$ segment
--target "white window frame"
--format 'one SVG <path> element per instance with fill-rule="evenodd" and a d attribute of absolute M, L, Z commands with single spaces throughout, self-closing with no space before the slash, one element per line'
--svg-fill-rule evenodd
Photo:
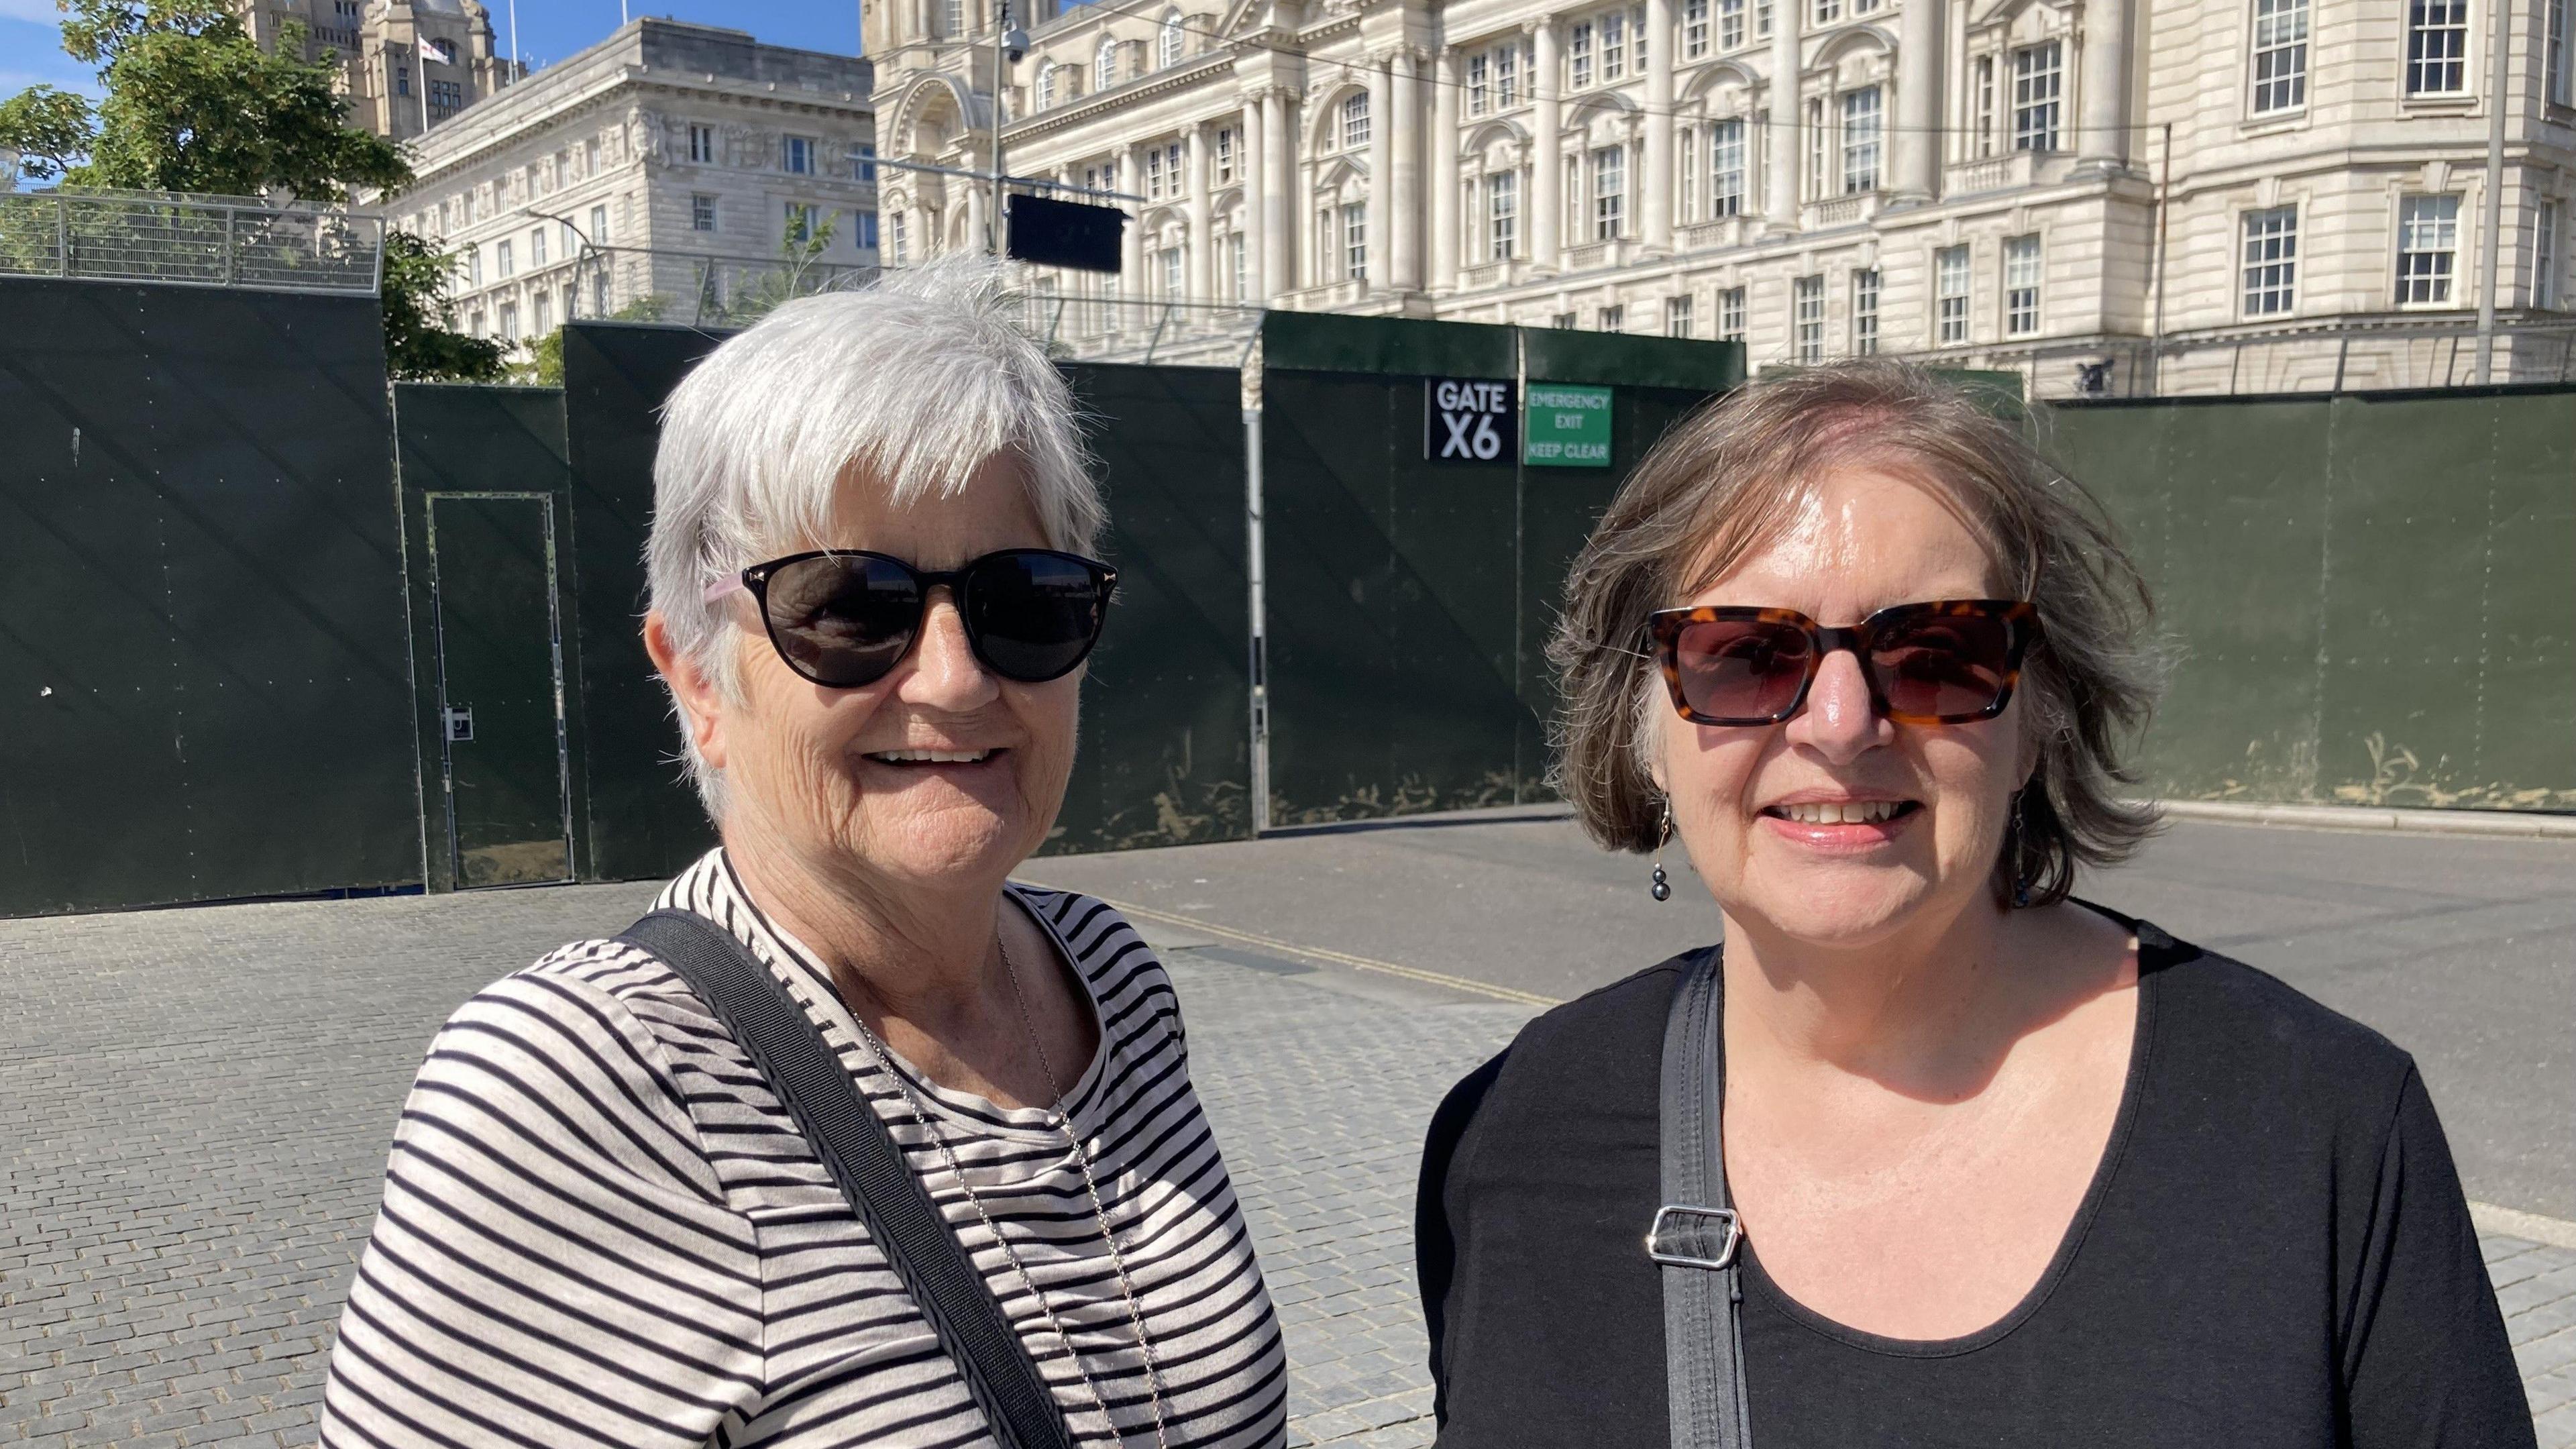
<path fill-rule="evenodd" d="M 1231 127 L 1217 127 L 1213 134 L 1213 163 L 1216 182 L 1231 183 L 1236 179 L 1236 130 Z"/>
<path fill-rule="evenodd" d="M 819 143 L 814 137 L 790 134 L 782 139 L 782 170 L 793 175 L 815 175 Z"/>
<path fill-rule="evenodd" d="M 1117 84 L 1117 65 L 1116 42 L 1112 37 L 1102 36 L 1097 43 L 1093 60 L 1094 92 L 1105 92 Z"/>
<path fill-rule="evenodd" d="M 1370 145 L 1374 123 L 1370 113 L 1368 91 L 1360 90 L 1345 96 L 1339 106 L 1338 129 L 1342 150 L 1349 151 L 1362 149 Z"/>
<path fill-rule="evenodd" d="M 2542 199 L 2534 208 L 2532 243 L 2532 280 L 2530 290 L 2530 305 L 2537 310 L 2557 310 L 2560 300 L 2559 278 L 2562 205 L 2557 198 Z"/>
<path fill-rule="evenodd" d="M 690 122 L 687 128 L 688 158 L 693 164 L 713 165 L 718 163 L 718 143 L 716 130 L 713 126 Z"/>
<path fill-rule="evenodd" d="M 2407 97 L 2465 97 L 2469 85 L 2466 64 L 2469 41 L 2468 0 L 2406 0 L 2403 90 Z"/>
<path fill-rule="evenodd" d="M 2050 39 L 2012 50 L 2012 150 L 2052 153 L 2061 149 L 2063 138 L 2064 66 L 2065 46 L 2062 39 Z"/>
<path fill-rule="evenodd" d="M 1792 287 L 1792 326 L 1793 358 L 1796 363 L 1809 366 L 1821 364 L 1824 359 L 1824 278 L 1820 275 L 1794 277 Z"/>
<path fill-rule="evenodd" d="M 1717 295 L 1717 340 L 1742 343 L 1745 339 L 1747 330 L 1747 287 L 1739 286 L 1720 290 Z"/>
<path fill-rule="evenodd" d="M 1967 345 L 1971 340 L 1973 257 L 1970 244 L 1963 243 L 1937 250 L 1934 264 L 1936 296 L 1934 345 L 1942 347 Z"/>
<path fill-rule="evenodd" d="M 1042 110 L 1053 107 L 1057 102 L 1057 78 L 1058 66 L 1052 61 L 1041 62 L 1036 81 L 1036 109 Z"/>
<path fill-rule="evenodd" d="M 1590 20 L 1574 23 L 1570 29 L 1567 50 L 1570 89 L 1581 89 L 1590 86 L 1593 80 L 1593 48 L 1594 26 Z"/>
<path fill-rule="evenodd" d="M 2238 230 L 2240 240 L 2239 317 L 2245 320 L 2287 317 L 2295 313 L 2299 230 L 2298 204 L 2286 203 L 2269 208 L 2250 209 L 2241 213 Z"/>
<path fill-rule="evenodd" d="M 1497 110 L 1508 110 L 1520 103 L 1522 92 L 1519 82 L 1521 49 L 1517 42 L 1500 48 L 1495 53 L 1495 97 Z"/>
<path fill-rule="evenodd" d="M 2038 233 L 2028 233 L 2003 239 L 2003 273 L 2004 335 L 2016 338 L 2039 335 L 2042 323 L 2042 286 L 2044 271 L 2042 240 Z"/>
<path fill-rule="evenodd" d="M 2296 112 L 2305 108 L 2309 64 L 2310 0 L 2253 0 L 2250 84 L 2250 109 L 2255 116 L 2269 116 Z"/>
<path fill-rule="evenodd" d="M 1666 337 L 1688 339 L 1693 335 L 1694 321 L 1694 298 L 1689 292 L 1666 297 L 1664 312 L 1664 327 Z"/>
<path fill-rule="evenodd" d="M 1710 37 L 1709 12 L 1709 0 L 1684 0 L 1681 39 L 1682 60 L 1689 61 L 1703 58 L 1708 54 Z"/>
<path fill-rule="evenodd" d="M 2569 0 L 2544 0 L 2544 94 L 2548 104 L 2563 107 L 2570 105 Z"/>
<path fill-rule="evenodd" d="M 705 193 L 693 193 L 690 198 L 692 231 L 712 234 L 718 232 L 720 211 L 717 195 Z"/>
<path fill-rule="evenodd" d="M 1616 240 L 1625 235 L 1627 216 L 1627 148 L 1623 143 L 1594 149 L 1589 153 L 1588 164 L 1592 179 L 1592 238 L 1597 241 Z"/>
<path fill-rule="evenodd" d="M 1467 112 L 1471 117 L 1487 114 L 1490 92 L 1489 79 L 1490 53 L 1480 51 L 1470 55 L 1467 60 L 1465 85 Z"/>
<path fill-rule="evenodd" d="M 1596 330 L 1605 333 L 1623 333 L 1625 329 L 1624 322 L 1624 304 L 1609 304 L 1598 307 L 1596 314 Z"/>
<path fill-rule="evenodd" d="M 1600 75 L 1604 84 L 1621 79 L 1625 75 L 1628 53 L 1627 38 L 1628 28 L 1625 11 L 1613 10 L 1602 14 L 1599 20 L 1600 32 Z"/>
<path fill-rule="evenodd" d="M 2399 197 L 2394 297 L 2399 308 L 2451 307 L 2453 290 L 2458 274 L 2460 200 L 2458 193 L 2404 195 Z"/>
<path fill-rule="evenodd" d="M 1344 204 L 1340 209 L 1343 274 L 1346 280 L 1366 280 L 1368 265 L 1368 231 L 1366 202 Z"/>
<path fill-rule="evenodd" d="M 1710 167 L 1711 185 L 1709 215 L 1712 220 L 1745 214 L 1749 204 L 1749 175 L 1745 119 L 1737 117 L 1718 120 L 1710 125 Z"/>
<path fill-rule="evenodd" d="M 1179 64 L 1185 56 L 1185 34 L 1182 17 L 1177 10 L 1166 11 L 1157 38 L 1157 69 L 1169 69 Z"/>
<path fill-rule="evenodd" d="M 1850 275 L 1851 297 L 1850 307 L 1851 353 L 1855 356 L 1874 356 L 1880 349 L 1880 303 L 1883 286 L 1882 272 L 1876 267 L 1855 268 Z"/>
<path fill-rule="evenodd" d="M 1520 189 L 1518 171 L 1502 171 L 1485 177 L 1488 259 L 1499 262 L 1512 260 L 1518 254 Z"/>
<path fill-rule="evenodd" d="M 1994 155 L 1999 125 L 1997 68 L 1997 58 L 1991 54 L 1975 58 L 1973 92 L 1976 115 L 1974 125 L 1976 154 L 1980 159 Z"/>
<path fill-rule="evenodd" d="M 1844 92 L 1841 97 L 1841 189 L 1844 194 L 1866 193 L 1880 189 L 1883 124 L 1882 90 L 1876 84 Z"/>

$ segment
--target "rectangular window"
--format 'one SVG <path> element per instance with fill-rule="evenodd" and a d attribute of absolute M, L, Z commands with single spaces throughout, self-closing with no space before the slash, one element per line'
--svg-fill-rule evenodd
<path fill-rule="evenodd" d="M 1591 85 L 1593 74 L 1593 49 L 1594 25 L 1586 20 L 1571 27 L 1568 51 L 1572 88 L 1582 88 Z"/>
<path fill-rule="evenodd" d="M 1600 54 L 1602 79 L 1606 82 L 1620 79 L 1625 74 L 1627 54 L 1627 35 L 1626 18 L 1621 12 L 1613 11 L 1600 18 Z"/>
<path fill-rule="evenodd" d="M 469 286 L 480 287 L 484 282 L 482 259 L 480 248 L 469 247 L 466 252 L 468 279 Z"/>
<path fill-rule="evenodd" d="M 1836 24 L 1841 18 L 1841 0 L 1814 0 L 1813 9 L 1815 25 L 1822 26 Z"/>
<path fill-rule="evenodd" d="M 542 268 L 547 265 L 546 231 L 541 227 L 531 230 L 528 236 L 529 244 L 529 264 L 532 269 Z"/>
<path fill-rule="evenodd" d="M 2468 35 L 2468 0 L 2409 0 L 2405 90 L 2407 95 L 2452 95 L 2466 92 L 2465 58 Z"/>
<path fill-rule="evenodd" d="M 551 297 L 549 293 L 539 289 L 532 298 L 532 335 L 542 336 L 553 330 Z"/>
<path fill-rule="evenodd" d="M 1232 300 L 1239 303 L 1248 300 L 1247 250 L 1245 236 L 1238 233 L 1226 237 L 1227 274 L 1230 279 L 1229 295 Z"/>
<path fill-rule="evenodd" d="M 1711 181 L 1711 201 L 1709 213 L 1712 219 L 1736 216 L 1745 212 L 1747 186 L 1745 121 L 1739 118 L 1716 122 L 1710 127 Z"/>
<path fill-rule="evenodd" d="M 1597 330 L 1606 333 L 1616 333 L 1624 331 L 1624 306 L 1620 305 L 1601 306 L 1597 312 Z"/>
<path fill-rule="evenodd" d="M 1236 180 L 1235 131 L 1231 128 L 1218 128 L 1214 134 L 1214 156 L 1215 178 L 1218 183 L 1228 183 Z"/>
<path fill-rule="evenodd" d="M 1677 338 L 1690 338 L 1693 334 L 1693 298 L 1687 294 L 1667 298 L 1665 305 L 1665 336 Z"/>
<path fill-rule="evenodd" d="M 2032 234 L 2005 239 L 2004 249 L 2005 332 L 2009 337 L 2036 334 L 2040 326 L 2041 246 L 2039 236 Z"/>
<path fill-rule="evenodd" d="M 1793 331 L 1795 360 L 1802 365 L 1814 365 L 1823 362 L 1824 308 L 1824 290 L 1822 276 L 1809 276 L 1793 279 Z"/>
<path fill-rule="evenodd" d="M 1570 244 L 1586 234 L 1585 215 L 1588 202 L 1584 186 L 1584 156 L 1577 154 L 1562 157 L 1563 169 L 1561 196 L 1565 207 L 1561 235 Z"/>
<path fill-rule="evenodd" d="M 857 248 L 869 251 L 878 251 L 880 244 L 880 218 L 874 210 L 853 210 L 852 215 L 854 226 L 854 244 Z"/>
<path fill-rule="evenodd" d="M 1742 343 L 1745 339 L 1747 311 L 1747 289 L 1740 286 L 1718 292 L 1717 340 Z"/>
<path fill-rule="evenodd" d="M 905 265 L 908 260 L 908 218 L 904 212 L 898 211 L 886 216 L 885 221 L 888 238 L 891 243 L 892 259 L 895 265 Z"/>
<path fill-rule="evenodd" d="M 1466 92 L 1467 109 L 1470 116 L 1486 115 L 1489 101 L 1490 55 L 1482 52 L 1469 56 L 1467 65 Z"/>
<path fill-rule="evenodd" d="M 1856 269 L 1851 275 L 1851 352 L 1857 356 L 1873 355 L 1879 351 L 1879 304 L 1881 289 L 1881 274 L 1876 268 Z"/>
<path fill-rule="evenodd" d="M 1820 199 L 1826 192 L 1833 137 L 1828 123 L 1825 98 L 1818 96 L 1808 98 L 1804 110 L 1805 126 L 1808 139 L 1804 196 L 1810 200 Z"/>
<path fill-rule="evenodd" d="M 1145 150 L 1145 192 L 1149 200 L 1160 200 L 1166 197 L 1166 174 L 1164 152 L 1159 146 Z"/>
<path fill-rule="evenodd" d="M 410 68 L 408 63 L 398 62 L 395 66 L 395 94 L 406 97 L 412 94 Z"/>
<path fill-rule="evenodd" d="M 854 178 L 861 183 L 873 183 L 877 180 L 876 149 L 872 143 L 860 143 L 856 149 L 854 164 Z"/>
<path fill-rule="evenodd" d="M 2013 51 L 2013 150 L 2051 153 L 2059 149 L 2062 87 L 2062 42 L 2053 40 Z"/>
<path fill-rule="evenodd" d="M 611 239 L 609 233 L 609 212 L 605 203 L 591 207 L 589 216 L 591 245 L 602 247 L 608 245 Z"/>
<path fill-rule="evenodd" d="M 1975 152 L 1981 158 L 1993 155 L 1997 126 L 1997 94 L 1995 57 L 1982 55 L 1975 62 Z"/>
<path fill-rule="evenodd" d="M 717 157 L 717 137 L 714 127 L 691 123 L 688 127 L 688 159 L 695 164 L 715 164 Z"/>
<path fill-rule="evenodd" d="M 693 194 L 690 199 L 692 229 L 699 232 L 713 232 L 717 231 L 717 197 L 709 194 Z"/>
<path fill-rule="evenodd" d="M 497 311 L 500 336 L 505 340 L 516 341 L 519 336 L 518 315 L 516 302 L 506 301 L 499 305 Z"/>
<path fill-rule="evenodd" d="M 1363 91 L 1347 96 L 1342 103 L 1340 131 L 1342 147 L 1347 150 L 1365 147 L 1371 139 L 1371 121 L 1367 93 Z"/>
<path fill-rule="evenodd" d="M 1520 54 L 1518 45 L 1511 45 L 1494 52 L 1495 70 L 1495 101 L 1498 109 L 1508 109 L 1519 103 L 1518 79 Z"/>
<path fill-rule="evenodd" d="M 1969 341 L 1972 273 L 1970 246 L 1963 244 L 1942 249 L 1936 253 L 1936 346 L 1962 345 Z"/>
<path fill-rule="evenodd" d="M 1184 265 L 1185 253 L 1182 248 L 1175 247 L 1163 250 L 1160 254 L 1161 290 L 1166 299 L 1178 299 L 1185 295 Z"/>
<path fill-rule="evenodd" d="M 2459 197 L 2455 195 L 2405 196 L 2400 200 L 2396 300 L 2399 305 L 2442 305 L 2450 303 L 2457 247 Z"/>
<path fill-rule="evenodd" d="M 1593 235 L 1596 240 L 1611 240 L 1623 235 L 1625 211 L 1625 149 L 1622 145 L 1596 149 L 1590 154 L 1593 177 L 1594 223 Z"/>
<path fill-rule="evenodd" d="M 2564 106 L 2570 104 L 2568 0 L 2545 0 L 2544 75 L 2544 92 L 2550 104 Z"/>
<path fill-rule="evenodd" d="M 2242 312 L 2247 319 L 2284 315 L 2294 310 L 2298 236 L 2296 205 L 2285 205 L 2243 213 Z"/>
<path fill-rule="evenodd" d="M 1343 252 L 1346 279 L 1363 280 L 1367 277 L 1368 248 L 1367 207 L 1362 203 L 1344 206 L 1341 211 Z"/>
<path fill-rule="evenodd" d="M 1555 330 L 1574 330 L 1577 324 L 1577 314 L 1573 312 L 1552 313 L 1550 327 Z"/>
<path fill-rule="evenodd" d="M 1687 222 L 1698 220 L 1698 181 L 1700 176 L 1697 160 L 1698 130 L 1685 125 L 1677 131 L 1675 140 L 1678 146 L 1677 171 L 1679 182 L 1676 212 L 1677 220 Z"/>
<path fill-rule="evenodd" d="M 1486 180 L 1490 260 L 1509 261 L 1517 254 L 1518 191 L 1518 173 L 1506 171 L 1488 176 Z"/>
<path fill-rule="evenodd" d="M 2555 309 L 2558 303 L 2558 259 L 2561 204 L 2556 199 L 2541 201 L 2535 209 L 2533 230 L 2531 304 L 2535 309 Z"/>
<path fill-rule="evenodd" d="M 1632 71 L 1642 77 L 1647 71 L 1649 48 L 1644 10 L 1642 6 L 1636 6 L 1630 13 L 1628 26 L 1632 39 L 1630 55 Z"/>
<path fill-rule="evenodd" d="M 1876 191 L 1880 184 L 1881 130 L 1882 123 L 1881 90 L 1875 85 L 1844 93 L 1842 100 L 1842 191 L 1847 194 Z"/>
<path fill-rule="evenodd" d="M 1768 38 L 1773 32 L 1773 0 L 1755 0 L 1755 27 L 1757 35 L 1762 38 Z"/>
<path fill-rule="evenodd" d="M 816 143 L 811 137 L 789 136 L 784 139 L 783 169 L 790 174 L 809 175 L 814 173 Z"/>
<path fill-rule="evenodd" d="M 2297 109 L 2305 104 L 2310 0 L 2255 0 L 2253 51 L 2252 109 L 2257 115 Z"/>
<path fill-rule="evenodd" d="M 1682 55 L 1685 60 L 1701 59 L 1708 53 L 1709 39 L 1709 0 L 1685 0 L 1682 29 Z"/>
<path fill-rule="evenodd" d="M 815 209 L 807 204 L 792 201 L 784 203 L 784 239 L 791 245 L 802 245 L 813 239 L 815 232 Z"/>

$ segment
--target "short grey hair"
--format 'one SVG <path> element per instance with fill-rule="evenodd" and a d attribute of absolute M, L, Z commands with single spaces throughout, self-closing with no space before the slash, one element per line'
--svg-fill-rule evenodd
<path fill-rule="evenodd" d="M 741 697 L 726 607 L 705 600 L 707 587 L 765 558 L 826 542 L 845 473 L 856 468 L 899 505 L 959 497 L 977 468 L 998 455 L 1016 459 L 1048 547 L 1090 553 L 1107 521 L 1074 400 L 1062 375 L 1021 321 L 1022 305 L 997 262 L 969 255 L 883 276 L 871 286 L 791 300 L 714 350 L 685 377 L 666 402 L 654 470 L 654 510 L 646 551 L 650 607 L 661 616 L 673 649 L 708 674 L 730 701 Z M 683 719 L 683 762 L 711 816 L 722 819 L 722 781 L 699 756 Z"/>
<path fill-rule="evenodd" d="M 2042 627 L 2022 670 L 2023 727 L 2039 756 L 1993 874 L 1997 897 L 2008 904 L 2051 904 L 2071 892 L 2077 866 L 2117 864 L 2158 828 L 2155 809 L 2126 797 L 2136 778 L 2127 756 L 2150 720 L 2165 670 L 2146 584 L 2100 503 L 2047 459 L 2026 431 L 1925 369 L 1887 359 L 1819 367 L 1739 389 L 1669 429 L 1627 480 L 1571 569 L 1560 628 L 1548 648 L 1563 690 L 1553 780 L 1595 840 L 1612 849 L 1643 852 L 1658 847 L 1662 797 L 1651 777 L 1658 712 L 1671 710 L 1666 684 L 1645 640 L 1649 613 L 1681 604 L 1779 535 L 1797 503 L 1828 467 L 1875 460 L 1938 487 L 1984 544 L 2001 587 L 2037 604 Z"/>

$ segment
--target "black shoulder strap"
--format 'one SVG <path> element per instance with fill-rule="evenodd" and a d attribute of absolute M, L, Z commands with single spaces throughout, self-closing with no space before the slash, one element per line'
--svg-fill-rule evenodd
<path fill-rule="evenodd" d="M 1739 1226 L 1726 1190 L 1722 1141 L 1720 948 L 1709 948 L 1685 972 L 1670 1008 L 1662 1062 L 1660 1120 L 1662 1205 L 1646 1234 L 1649 1256 L 1659 1265 L 1664 1298 L 1671 1441 L 1675 1449 L 1750 1449 L 1740 1325 Z"/>
<path fill-rule="evenodd" d="M 994 1295 L 908 1165 L 891 1134 L 857 1089 L 856 1083 L 788 989 L 731 933 L 690 912 L 660 908 L 639 919 L 619 937 L 647 950 L 671 968 L 709 1005 L 762 1072 L 832 1176 L 953 1360 L 1003 1449 L 1073 1449 L 1065 1418 Z"/>

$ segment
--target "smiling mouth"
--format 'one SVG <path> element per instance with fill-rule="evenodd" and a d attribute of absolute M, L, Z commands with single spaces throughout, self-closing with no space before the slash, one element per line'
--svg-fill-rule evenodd
<path fill-rule="evenodd" d="M 1804 802 L 1767 807 L 1762 814 L 1800 824 L 1821 825 L 1880 824 L 1913 813 L 1921 808 L 1916 801 L 1870 800 L 1835 802 Z"/>
<path fill-rule="evenodd" d="M 902 750 L 871 752 L 864 757 L 879 763 L 902 766 L 954 764 L 980 764 L 997 756 L 1002 751 L 989 749 L 974 751 Z"/>

